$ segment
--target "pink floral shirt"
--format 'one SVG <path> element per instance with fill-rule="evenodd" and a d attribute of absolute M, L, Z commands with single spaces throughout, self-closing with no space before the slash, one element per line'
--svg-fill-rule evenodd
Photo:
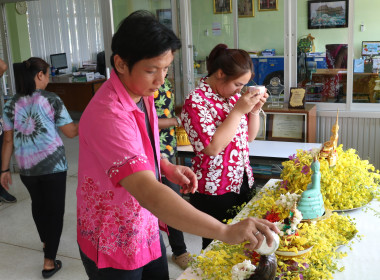
<path fill-rule="evenodd" d="M 198 192 L 211 195 L 221 195 L 230 192 L 240 193 L 240 189 L 245 171 L 247 174 L 250 188 L 254 181 L 249 159 L 248 132 L 248 117 L 244 114 L 234 137 L 230 143 L 221 153 L 216 156 L 208 156 L 201 151 L 208 146 L 211 141 L 216 130 L 225 120 L 240 97 L 240 94 L 236 94 L 228 99 L 226 99 L 215 93 L 203 78 L 200 82 L 199 86 L 187 96 L 183 107 L 181 116 L 184 127 L 188 135 L 196 156 L 192 160 L 192 167 L 198 178 Z"/>
<path fill-rule="evenodd" d="M 138 201 L 124 188 L 119 184 L 120 180 L 136 172 L 144 170 L 150 170 L 155 174 L 154 154 L 145 125 L 145 115 L 130 97 L 116 74 L 112 71 L 110 80 L 105 82 L 92 99 L 81 117 L 79 128 L 79 157 L 77 199 L 77 238 L 81 250 L 101 268 L 112 267 L 117 269 L 130 270 L 139 268 L 161 256 L 158 220 L 154 215 L 140 205 Z M 154 105 L 154 96 L 144 98 L 154 136 L 156 155 L 159 160 L 159 142 L 157 116 Z"/>

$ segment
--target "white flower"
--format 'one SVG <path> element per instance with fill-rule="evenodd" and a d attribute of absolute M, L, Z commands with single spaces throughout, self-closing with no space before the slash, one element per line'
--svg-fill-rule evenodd
<path fill-rule="evenodd" d="M 216 186 L 215 182 L 206 182 L 205 186 L 205 190 L 211 193 L 215 193 L 215 192 L 217 189 L 217 184 Z"/>
<path fill-rule="evenodd" d="M 199 94 L 193 94 L 192 97 L 192 101 L 195 103 L 200 103 L 204 100 L 203 99 Z"/>
<path fill-rule="evenodd" d="M 257 267 L 253 265 L 250 260 L 245 260 L 241 263 L 239 263 L 233 266 L 231 270 L 232 280 L 241 280 L 248 279 L 254 272 L 256 268 Z"/>
<path fill-rule="evenodd" d="M 199 152 L 203 150 L 204 148 L 203 143 L 200 141 L 198 140 L 194 142 L 194 149 Z"/>

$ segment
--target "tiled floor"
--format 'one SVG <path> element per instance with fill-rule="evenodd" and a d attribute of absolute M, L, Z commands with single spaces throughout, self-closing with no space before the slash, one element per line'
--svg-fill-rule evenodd
<path fill-rule="evenodd" d="M 43 279 L 41 273 L 43 260 L 42 245 L 39 239 L 35 225 L 31 213 L 31 201 L 28 192 L 21 182 L 18 174 L 12 174 L 13 183 L 10 192 L 17 197 L 18 202 L 14 204 L 9 204 L 3 203 L 0 207 L 0 279 L 9 280 L 26 280 Z M 63 268 L 51 279 L 60 280 L 78 280 L 87 279 L 84 269 L 81 262 L 76 241 L 76 199 L 78 147 L 78 138 L 72 139 L 63 138 L 69 164 L 66 199 L 66 208 L 63 232 L 57 258 L 63 261 Z M 185 233 L 185 241 L 189 251 L 193 254 L 198 254 L 201 249 L 201 238 L 196 236 Z M 171 251 L 166 234 L 162 234 L 167 245 L 167 254 L 169 266 L 170 279 L 176 279 L 183 271 L 173 263 L 171 259 Z"/>

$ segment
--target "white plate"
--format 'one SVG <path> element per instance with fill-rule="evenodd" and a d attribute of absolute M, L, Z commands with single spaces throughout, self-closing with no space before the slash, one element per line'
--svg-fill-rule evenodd
<path fill-rule="evenodd" d="M 310 251 L 313 247 L 313 246 L 310 247 L 304 250 L 300 251 L 298 251 L 298 253 L 291 251 L 280 251 L 278 250 L 274 253 L 281 256 L 285 256 L 292 257 L 299 256 L 305 254 Z"/>
<path fill-rule="evenodd" d="M 365 204 L 359 207 L 349 209 L 337 210 L 333 210 L 331 211 L 339 213 L 343 212 L 347 212 L 361 209 L 369 204 L 373 199 L 373 196 L 372 199 L 368 202 Z"/>

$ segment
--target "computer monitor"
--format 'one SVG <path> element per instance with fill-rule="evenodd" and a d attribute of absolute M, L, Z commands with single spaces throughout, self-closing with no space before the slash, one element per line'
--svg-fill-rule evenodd
<path fill-rule="evenodd" d="M 58 75 L 59 75 L 59 70 L 63 69 L 67 69 L 68 67 L 66 53 L 61 53 L 59 54 L 54 54 L 50 55 L 51 62 L 51 66 L 55 68 L 56 70 L 55 74 Z"/>
<path fill-rule="evenodd" d="M 380 56 L 380 41 L 363 41 L 362 44 L 362 56 Z"/>

